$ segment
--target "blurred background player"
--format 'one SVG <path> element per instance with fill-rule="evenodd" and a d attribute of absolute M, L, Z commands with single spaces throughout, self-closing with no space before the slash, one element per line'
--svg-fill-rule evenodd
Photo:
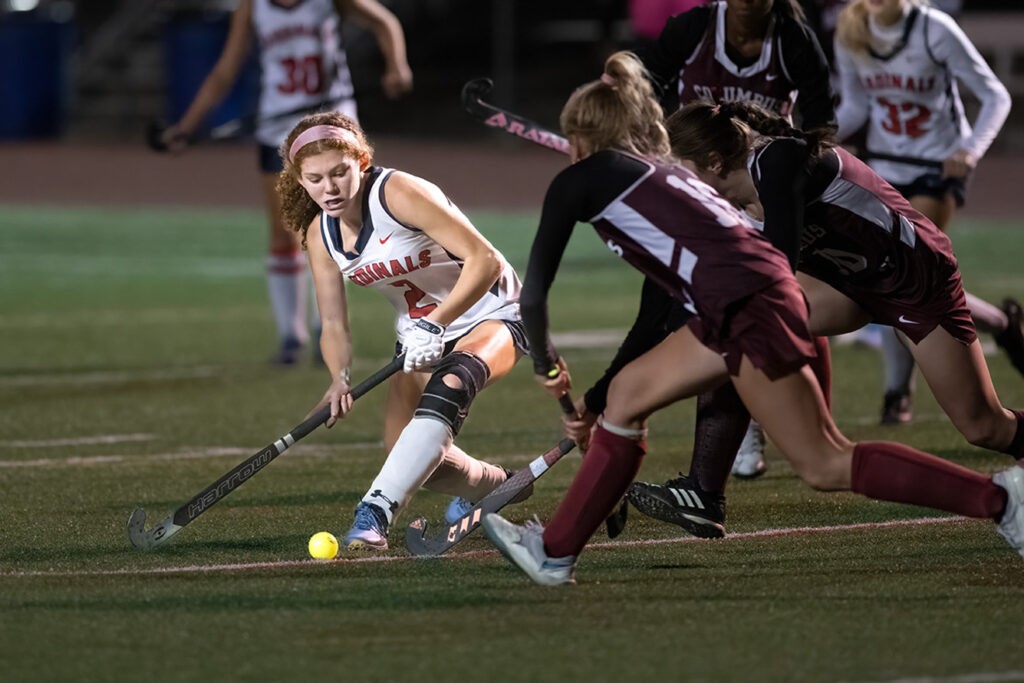
<path fill-rule="evenodd" d="M 697 102 L 673 114 L 666 122 L 673 154 L 696 170 L 699 177 L 736 205 L 747 206 L 764 220 L 763 234 L 789 257 L 810 306 L 809 327 L 814 334 L 842 334 L 871 321 L 896 327 L 913 342 L 911 348 L 934 395 L 955 426 L 973 444 L 1024 459 L 1024 413 L 1004 409 L 997 396 L 971 319 L 950 239 L 910 205 L 904 197 L 846 150 L 833 148 L 830 128 L 805 133 L 792 128 L 784 119 L 745 102 L 718 106 Z M 692 481 L 676 480 L 663 486 L 637 482 L 630 490 L 629 499 L 642 513 L 677 524 L 703 538 L 724 535 L 724 499 L 729 451 L 710 442 L 694 452 L 691 470 L 697 474 Z"/>
<path fill-rule="evenodd" d="M 656 42 L 639 53 L 667 113 L 694 100 L 705 99 L 720 103 L 739 100 L 756 102 L 790 119 L 795 107 L 805 126 L 816 127 L 832 124 L 834 116 L 828 63 L 796 0 L 723 0 L 691 9 L 667 20 Z M 629 335 L 603 378 L 576 403 L 581 420 L 591 424 L 604 407 L 605 395 L 612 377 L 626 363 L 623 359 L 635 357 L 680 326 L 686 315 L 680 312 L 678 302 L 645 278 L 635 332 Z M 716 440 L 729 433 L 737 452 L 732 471 L 738 478 L 754 478 L 765 472 L 763 431 L 747 417 L 731 386 L 727 385 L 698 399 L 698 419 L 695 450 L 710 432 Z M 827 393 L 828 344 L 825 338 L 816 341 L 820 379 Z"/>
<path fill-rule="evenodd" d="M 164 141 L 172 151 L 181 150 L 209 113 L 230 91 L 255 41 L 260 60 L 261 82 L 256 129 L 262 190 L 269 221 L 268 257 L 266 267 L 269 296 L 280 344 L 272 362 L 284 366 L 294 365 L 310 335 L 307 325 L 307 265 L 295 232 L 286 229 L 281 218 L 281 208 L 274 187 L 282 167 L 277 148 L 304 114 L 320 110 L 338 110 L 356 119 L 356 103 L 340 30 L 341 20 L 350 18 L 373 33 L 381 48 L 386 66 L 380 83 L 387 97 L 396 97 L 412 88 L 412 73 L 407 63 L 404 36 L 397 18 L 375 0 L 242 0 L 232 14 L 228 36 L 221 55 L 180 120 L 164 132 Z M 313 320 L 314 333 L 319 325 Z"/>
<path fill-rule="evenodd" d="M 355 511 L 354 523 L 343 541 L 346 549 L 386 549 L 388 528 L 420 486 L 476 502 L 509 476 L 508 470 L 473 459 L 453 444 L 477 392 L 505 375 L 526 350 L 518 303 L 520 283 L 513 269 L 436 185 L 408 174 L 371 165 L 373 151 L 355 120 L 335 112 L 307 116 L 291 131 L 280 151 L 285 163 L 277 185 L 287 226 L 296 231 L 308 249 L 323 329 L 319 342 L 332 382 L 317 407 L 330 403 L 329 427 L 352 407 L 349 379 L 353 355 L 345 292 L 347 282 L 379 290 L 396 308 L 397 353 L 405 353 L 404 371 L 390 379 L 384 429 L 385 463 Z"/>
<path fill-rule="evenodd" d="M 841 11 L 837 26 L 835 51 L 841 86 L 841 98 L 837 113 L 840 141 L 867 124 L 866 145 L 863 155 L 874 170 L 910 200 L 910 204 L 944 232 L 957 208 L 964 204 L 967 179 L 998 133 L 1010 110 L 1010 95 L 956 23 L 945 13 L 919 4 L 914 0 L 855 0 Z M 883 355 L 885 362 L 885 391 L 881 422 L 890 425 L 911 420 L 914 359 L 891 327 L 883 329 Z M 1015 299 L 1005 299 L 1001 309 L 968 293 L 968 304 L 978 330 L 995 336 L 996 342 L 1007 351 L 1014 366 L 1024 374 L 1024 343 L 1021 332 L 1021 307 Z M 973 127 L 968 123 L 956 85 L 959 78 L 981 102 Z"/>
<path fill-rule="evenodd" d="M 552 585 L 573 582 L 576 561 L 587 541 L 616 505 L 637 472 L 645 452 L 646 419 L 659 409 L 729 380 L 804 481 L 820 491 L 851 490 L 872 498 L 919 505 L 1002 522 L 998 529 L 1016 549 L 1024 547 L 1024 469 L 1015 465 L 994 479 L 894 442 L 850 443 L 834 425 L 816 379 L 805 364 L 816 352 L 807 324 L 806 302 L 786 257 L 751 227 L 739 211 L 690 171 L 671 162 L 668 137 L 657 114 L 659 108 L 639 62 L 628 52 L 611 55 L 601 78 L 575 90 L 561 113 L 561 126 L 570 144 L 572 163 L 550 185 L 531 252 L 521 303 L 537 379 L 552 396 L 561 397 L 571 386 L 568 369 L 549 338 L 547 296 L 576 222 L 590 222 L 611 250 L 668 290 L 693 314 L 687 324 L 623 369 L 613 381 L 604 413 L 595 428 L 588 451 L 562 503 L 546 528 L 537 523 L 518 526 L 493 513 L 485 516 L 483 525 L 502 553 L 537 583 Z"/>

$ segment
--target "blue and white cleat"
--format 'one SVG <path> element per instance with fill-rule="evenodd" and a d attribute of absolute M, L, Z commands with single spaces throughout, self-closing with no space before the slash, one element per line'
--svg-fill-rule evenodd
<path fill-rule="evenodd" d="M 998 523 L 997 531 L 1024 557 L 1024 469 L 1015 465 L 1007 470 L 994 475 L 993 480 L 996 484 L 1004 488 L 1008 492 L 1006 508 L 1002 518 Z"/>
<path fill-rule="evenodd" d="M 500 552 L 510 561 L 537 583 L 543 585 L 557 585 L 575 582 L 576 555 L 556 558 L 549 557 L 545 550 L 542 535 L 544 528 L 539 522 L 528 521 L 522 526 L 513 524 L 495 513 L 484 515 L 482 525 Z"/>
<path fill-rule="evenodd" d="M 355 510 L 355 521 L 344 539 L 344 546 L 348 551 L 365 549 L 376 550 L 386 550 L 388 546 L 387 539 L 388 523 L 386 515 L 380 507 L 361 501 Z"/>
<path fill-rule="evenodd" d="M 455 497 L 450 502 L 446 508 L 444 516 L 447 523 L 452 524 L 459 520 L 473 508 L 474 503 L 462 497 Z"/>

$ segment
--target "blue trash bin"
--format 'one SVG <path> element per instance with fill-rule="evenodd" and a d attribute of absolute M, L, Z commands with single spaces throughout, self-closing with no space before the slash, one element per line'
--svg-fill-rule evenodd
<path fill-rule="evenodd" d="M 163 39 L 167 100 L 166 113 L 168 122 L 177 122 L 187 109 L 202 83 L 218 60 L 226 40 L 230 21 L 230 13 L 204 13 L 200 14 L 182 14 L 174 17 L 166 24 Z M 255 112 L 259 87 L 259 68 L 256 53 L 252 50 L 232 89 L 221 103 L 212 111 L 203 125 L 205 129 L 223 124 L 247 115 L 251 117 Z"/>
<path fill-rule="evenodd" d="M 0 139 L 42 138 L 60 136 L 66 124 L 71 98 L 70 66 L 76 33 L 73 21 L 59 21 L 31 12 L 6 14 L 0 18 Z"/>

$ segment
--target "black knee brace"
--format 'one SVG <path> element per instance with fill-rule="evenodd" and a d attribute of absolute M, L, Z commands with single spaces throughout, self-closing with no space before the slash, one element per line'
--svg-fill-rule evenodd
<path fill-rule="evenodd" d="M 468 413 L 469 406 L 477 394 L 485 385 L 490 375 L 490 370 L 486 363 L 474 354 L 461 351 L 456 351 L 444 357 L 435 367 L 422 395 L 415 413 L 415 417 L 426 417 L 442 421 L 451 428 L 453 436 L 457 435 Z M 451 388 L 444 380 L 448 377 L 458 380 L 459 388 Z"/>

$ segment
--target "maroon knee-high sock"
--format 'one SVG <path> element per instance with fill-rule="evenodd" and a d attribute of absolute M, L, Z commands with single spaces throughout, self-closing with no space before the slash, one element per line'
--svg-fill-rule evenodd
<path fill-rule="evenodd" d="M 546 551 L 551 558 L 578 554 L 592 535 L 613 510 L 638 472 L 646 448 L 644 443 L 611 433 L 599 425 L 594 432 L 581 466 L 560 506 L 546 527 L 543 536 Z"/>
<path fill-rule="evenodd" d="M 827 337 L 816 337 L 814 341 L 817 357 L 811 360 L 809 365 L 817 379 L 823 393 L 827 407 L 831 412 L 831 366 L 829 342 Z"/>
<path fill-rule="evenodd" d="M 994 483 L 990 478 L 956 464 L 894 442 L 862 442 L 855 445 L 852 463 L 852 490 L 871 498 L 933 508 L 971 517 L 999 519 L 1005 509 L 1007 498 L 1006 490 Z"/>

